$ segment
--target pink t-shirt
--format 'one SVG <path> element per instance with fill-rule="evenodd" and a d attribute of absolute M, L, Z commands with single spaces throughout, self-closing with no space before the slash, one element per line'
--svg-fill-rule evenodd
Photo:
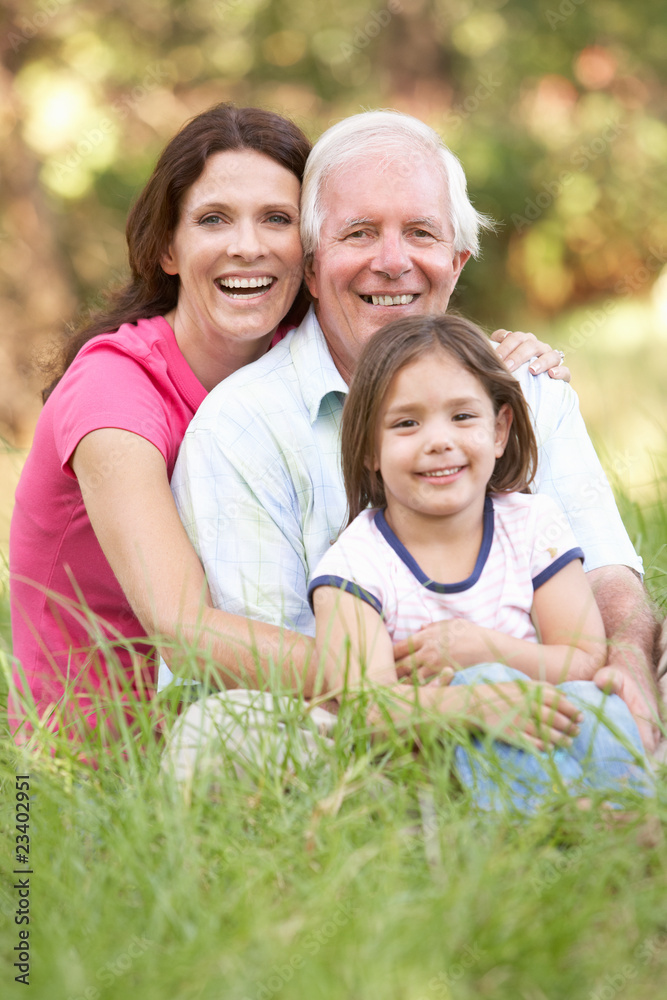
<path fill-rule="evenodd" d="M 68 462 L 83 436 L 100 428 L 118 428 L 147 439 L 161 451 L 170 478 L 185 430 L 207 393 L 182 356 L 171 327 L 162 316 L 121 326 L 116 333 L 94 337 L 81 350 L 46 403 L 38 421 L 33 444 L 18 485 L 10 537 L 11 608 L 14 652 L 40 714 L 50 713 L 52 729 L 61 724 L 73 699 L 78 703 L 77 719 L 83 714 L 91 727 L 100 722 L 91 708 L 91 697 L 96 700 L 115 689 L 108 664 L 96 649 L 100 635 L 114 642 L 120 669 L 116 674 L 128 703 L 142 686 L 150 696 L 155 688 L 156 664 L 151 647 L 126 641 L 146 637 L 96 539 L 85 508 L 81 488 Z M 100 479 L 113 475 L 114 455 L 112 451 L 97 473 Z M 22 718 L 17 705 L 10 706 L 10 722 L 14 732 Z M 17 666 L 14 679 L 21 690 L 21 674 Z M 84 489 L 95 489 L 94 475 Z"/>

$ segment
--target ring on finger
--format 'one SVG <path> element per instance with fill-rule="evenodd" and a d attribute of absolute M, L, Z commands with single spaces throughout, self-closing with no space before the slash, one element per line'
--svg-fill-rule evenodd
<path fill-rule="evenodd" d="M 556 353 L 558 353 L 560 357 L 559 367 L 560 366 L 564 364 L 565 356 L 564 352 L 561 350 L 557 350 Z"/>

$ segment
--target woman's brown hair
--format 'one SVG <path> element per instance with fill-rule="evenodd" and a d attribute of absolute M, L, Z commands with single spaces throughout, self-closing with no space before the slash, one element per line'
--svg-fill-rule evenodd
<path fill-rule="evenodd" d="M 183 196 L 201 175 L 210 156 L 221 151 L 252 150 L 266 155 L 290 171 L 301 181 L 311 144 L 295 123 L 275 113 L 257 108 L 236 108 L 233 104 L 221 103 L 194 117 L 171 139 L 160 156 L 152 174 L 129 214 L 126 229 L 131 277 L 125 285 L 108 296 L 106 305 L 74 328 L 55 367 L 55 377 L 42 394 L 45 401 L 83 345 L 95 336 L 115 332 L 121 325 L 167 313 L 176 306 L 179 287 L 179 275 L 168 275 L 162 269 L 160 261 L 178 221 Z"/>
<path fill-rule="evenodd" d="M 481 382 L 490 398 L 496 415 L 504 404 L 508 405 L 513 415 L 508 442 L 503 454 L 496 462 L 493 474 L 487 486 L 487 492 L 528 492 L 537 466 L 537 447 L 527 405 L 519 384 L 496 355 L 489 340 L 479 328 L 466 319 L 453 315 L 416 317 L 395 321 L 378 330 L 364 347 L 351 383 L 342 418 L 342 465 L 349 512 L 348 524 L 367 507 L 385 507 L 386 499 L 381 474 L 373 469 L 379 415 L 391 381 L 401 369 L 429 353 L 442 351 L 454 358 Z"/>

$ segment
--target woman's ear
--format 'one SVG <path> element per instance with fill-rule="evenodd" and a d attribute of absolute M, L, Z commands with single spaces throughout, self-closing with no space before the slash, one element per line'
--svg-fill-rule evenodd
<path fill-rule="evenodd" d="M 504 453 L 507 443 L 513 419 L 513 412 L 508 404 L 503 404 L 495 418 L 495 434 L 494 438 L 495 452 L 495 458 L 499 459 Z"/>
<path fill-rule="evenodd" d="M 173 249 L 173 243 L 170 241 L 166 250 L 160 255 L 160 264 L 164 273 L 172 275 L 177 275 L 179 272 L 177 261 Z"/>

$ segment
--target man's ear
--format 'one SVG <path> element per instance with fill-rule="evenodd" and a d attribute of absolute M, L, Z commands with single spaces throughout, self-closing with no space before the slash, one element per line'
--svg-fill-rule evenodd
<path fill-rule="evenodd" d="M 318 299 L 318 283 L 317 268 L 315 264 L 314 255 L 310 254 L 304 261 L 304 280 L 309 292 L 313 299 Z"/>
<path fill-rule="evenodd" d="M 496 460 L 503 456 L 506 447 L 513 419 L 513 412 L 508 404 L 503 404 L 495 418 L 495 433 L 494 437 L 495 455 Z"/>
<path fill-rule="evenodd" d="M 463 268 L 471 256 L 471 251 L 467 250 L 454 253 L 452 264 L 455 282 L 457 281 Z"/>

